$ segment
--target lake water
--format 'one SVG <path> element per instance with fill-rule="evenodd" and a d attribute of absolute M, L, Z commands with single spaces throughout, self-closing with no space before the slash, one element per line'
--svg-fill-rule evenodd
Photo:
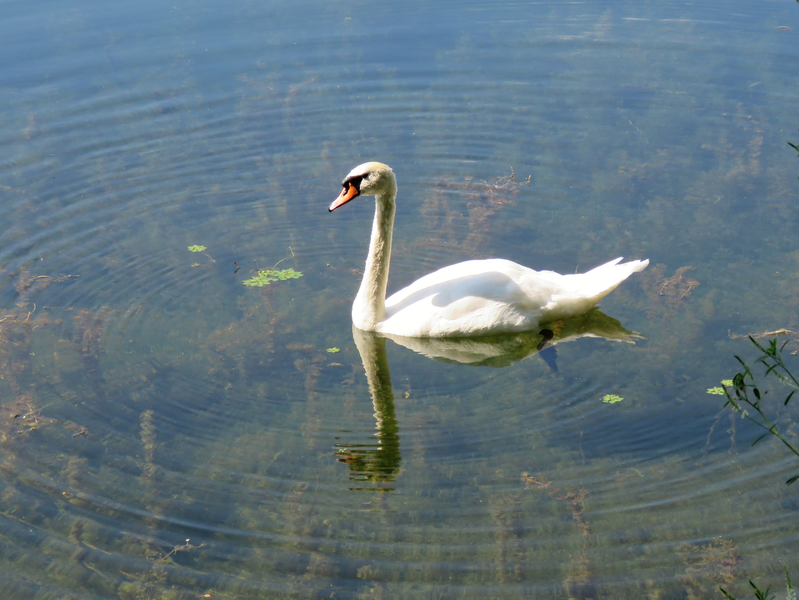
<path fill-rule="evenodd" d="M 109 3 L 5 2 L 0 69 L 0 405 L 0 591 L 12 599 L 473 598 L 720 599 L 719 586 L 749 598 L 748 577 L 782 593 L 785 567 L 799 579 L 798 487 L 784 485 L 798 464 L 775 439 L 749 447 L 759 432 L 706 391 L 737 372 L 734 355 L 756 358 L 745 334 L 799 329 L 799 158 L 787 142 L 799 143 L 799 5 L 795 2 L 409 2 Z M 373 213 L 371 199 L 327 212 L 350 168 L 371 159 L 391 164 L 400 182 L 389 292 L 453 261 L 496 256 L 559 272 L 582 271 L 619 256 L 652 261 L 603 301 L 600 313 L 556 327 L 556 346 L 537 355 L 538 333 L 450 347 L 415 346 L 353 333 L 349 310 L 360 280 Z M 243 285 L 262 268 L 303 274 L 256 288 Z M 790 437 L 795 417 L 776 388 L 770 410 Z M 786 355 L 796 366 L 797 334 L 787 334 Z"/>

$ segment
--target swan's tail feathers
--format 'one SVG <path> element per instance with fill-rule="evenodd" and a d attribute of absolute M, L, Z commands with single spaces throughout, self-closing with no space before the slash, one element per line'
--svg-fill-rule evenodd
<path fill-rule="evenodd" d="M 579 276 L 580 280 L 578 285 L 584 297 L 590 298 L 594 304 L 607 295 L 632 274 L 646 268 L 649 263 L 648 259 L 631 261 L 619 264 L 623 257 L 619 257 L 609 262 L 599 266 Z"/>

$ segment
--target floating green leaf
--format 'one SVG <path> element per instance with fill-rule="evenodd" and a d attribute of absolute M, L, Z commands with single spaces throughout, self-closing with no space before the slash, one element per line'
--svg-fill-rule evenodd
<path fill-rule="evenodd" d="M 725 395 L 724 387 L 717 387 L 719 386 L 707 389 L 707 393 L 713 395 Z M 721 382 L 722 386 L 731 387 L 733 386 L 733 380 L 722 380 Z"/>
<path fill-rule="evenodd" d="M 340 351 L 340 349 L 336 347 L 330 347 L 332 348 L 328 348 L 327 351 L 329 353 L 336 353 Z"/>
<path fill-rule="evenodd" d="M 280 281 L 299 278 L 304 275 L 300 272 L 296 272 L 292 268 L 278 271 L 276 270 L 258 270 L 256 276 L 250 279 L 243 281 L 244 285 L 255 287 L 262 287 L 270 284 L 274 281 Z"/>
<path fill-rule="evenodd" d="M 206 247 L 201 245 L 191 245 L 193 246 L 188 246 L 188 250 L 191 252 L 204 252 L 206 249 Z"/>
<path fill-rule="evenodd" d="M 603 398 L 603 402 L 611 404 L 619 402 L 623 400 L 623 398 L 617 395 L 613 394 L 606 394 Z"/>

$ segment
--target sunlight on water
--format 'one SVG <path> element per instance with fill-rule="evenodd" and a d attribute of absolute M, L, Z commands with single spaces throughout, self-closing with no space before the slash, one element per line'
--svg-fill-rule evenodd
<path fill-rule="evenodd" d="M 772 2 L 749 5 L 531 3 L 362 5 L 311 2 L 228 6 L 211 1 L 193 5 L 11 4 L 0 28 L 8 54 L 0 71 L 3 96 L 0 227 L 0 557 L 2 598 L 172 599 L 293 597 L 720 598 L 719 585 L 746 598 L 749 577 L 779 587 L 783 568 L 799 574 L 795 490 L 783 484 L 797 464 L 771 439 L 749 448 L 759 432 L 723 408 L 724 398 L 706 391 L 737 373 L 735 354 L 754 360 L 746 334 L 786 329 L 786 356 L 795 361 L 799 278 L 797 155 L 796 83 L 799 79 L 799 4 Z M 360 281 L 373 214 L 372 201 L 359 199 L 331 215 L 327 210 L 348 170 L 367 159 L 387 162 L 398 174 L 399 192 L 389 293 L 452 261 L 495 256 L 565 273 L 584 271 L 619 256 L 652 261 L 585 316 L 525 334 L 453 342 L 377 338 L 352 330 L 349 310 Z M 245 287 L 261 270 L 302 274 Z M 792 436 L 793 411 L 774 402 L 774 414 Z"/>

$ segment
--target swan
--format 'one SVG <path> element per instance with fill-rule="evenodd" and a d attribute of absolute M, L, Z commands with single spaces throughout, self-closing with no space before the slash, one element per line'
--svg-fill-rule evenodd
<path fill-rule="evenodd" d="M 363 331 L 415 338 L 466 337 L 531 330 L 541 324 L 587 312 L 631 274 L 647 267 L 648 259 L 621 263 L 621 256 L 582 274 L 562 275 L 552 271 L 536 271 L 505 259 L 471 260 L 448 266 L 424 276 L 386 299 L 397 190 L 396 178 L 390 166 L 377 162 L 368 162 L 354 168 L 344 179 L 342 192 L 329 206 L 330 213 L 359 196 L 375 196 L 375 213 L 364 275 L 352 308 L 352 319 L 354 326 Z"/>

